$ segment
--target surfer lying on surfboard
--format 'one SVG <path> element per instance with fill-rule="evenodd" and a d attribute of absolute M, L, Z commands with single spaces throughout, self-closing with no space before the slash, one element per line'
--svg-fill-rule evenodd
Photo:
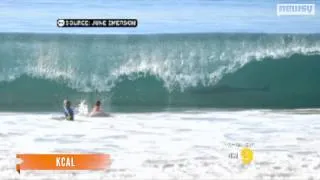
<path fill-rule="evenodd" d="M 101 101 L 97 100 L 99 101 L 96 101 L 95 106 L 93 108 L 91 113 L 98 112 L 102 111 L 101 110 Z"/>
<path fill-rule="evenodd" d="M 64 113 L 67 120 L 74 120 L 74 113 L 71 107 L 71 102 L 67 100 L 64 100 Z"/>
<path fill-rule="evenodd" d="M 109 114 L 104 112 L 103 111 L 101 107 L 101 101 L 98 100 L 98 102 L 97 100 L 90 114 L 88 115 L 92 117 L 95 116 L 100 117 L 98 116 L 102 117 L 109 116 Z"/>

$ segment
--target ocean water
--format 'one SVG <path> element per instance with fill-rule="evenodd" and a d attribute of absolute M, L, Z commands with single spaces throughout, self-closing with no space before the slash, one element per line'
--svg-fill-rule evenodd
<path fill-rule="evenodd" d="M 320 139 L 319 108 L 320 103 L 319 68 L 319 34 L 253 34 L 233 33 L 133 35 L 78 35 L 1 33 L 0 38 L 1 47 L 0 74 L 0 134 L 1 141 L 0 165 L 0 179 L 215 179 L 223 177 L 229 179 L 319 179 L 320 163 Z M 110 154 L 113 162 L 109 170 L 94 172 L 54 172 L 24 171 L 19 175 L 15 170 L 15 153 L 55 153 L 81 153 L 93 152 Z M 52 120 L 52 116 L 62 116 L 62 101 L 68 97 L 75 106 L 84 99 L 90 108 L 96 99 L 102 99 L 104 109 L 113 115 L 109 118 L 88 118 L 77 115 L 74 122 Z M 243 165 L 240 159 L 240 149 L 248 144 L 254 152 L 254 158 L 251 164 Z M 230 158 L 230 153 L 238 154 L 238 159 Z"/>
<path fill-rule="evenodd" d="M 67 97 L 76 105 L 82 100 L 86 100 L 92 104 L 97 99 L 101 99 L 108 111 L 147 111 L 151 108 L 161 111 L 168 108 L 197 108 L 201 107 L 218 108 L 308 108 L 320 106 L 319 64 L 320 50 L 320 36 L 316 34 L 274 34 L 232 33 L 184 34 L 131 35 L 78 35 L 1 33 L 0 38 L 1 49 L 0 74 L 0 110 L 5 111 L 61 111 L 61 102 Z"/>
<path fill-rule="evenodd" d="M 114 1 L 93 0 L 89 1 L 15 0 L 1 0 L 0 6 L 0 179 L 132 179 L 187 180 L 210 179 L 302 179 L 315 180 L 320 179 L 320 62 L 319 7 L 318 2 L 312 0 L 244 1 L 235 0 L 135 1 L 120 0 Z M 21 175 L 15 171 L 16 153 L 107 153 L 111 155 L 112 164 L 109 170 L 92 172 L 44 171 L 22 171 Z M 56 28 L 57 18 L 138 18 L 139 24 L 137 28 Z M 110 118 L 89 118 L 77 114 L 74 122 L 53 120 L 54 116 L 62 116 L 62 101 L 66 98 L 71 99 L 73 107 L 86 100 L 89 110 L 97 99 L 102 101 L 104 110 L 112 114 Z M 316 3 L 316 16 L 276 16 L 276 3 Z M 250 165 L 241 164 L 240 149 L 248 145 L 254 151 L 254 158 Z"/>

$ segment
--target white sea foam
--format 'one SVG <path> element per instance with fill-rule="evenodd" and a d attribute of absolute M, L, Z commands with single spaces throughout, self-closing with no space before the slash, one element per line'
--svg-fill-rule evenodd
<path fill-rule="evenodd" d="M 319 179 L 320 163 L 320 119 L 319 111 L 302 110 L 298 111 L 281 111 L 255 110 L 237 111 L 208 110 L 204 111 L 192 111 L 176 112 L 115 114 L 109 118 L 89 118 L 79 117 L 75 122 L 50 120 L 50 115 L 42 114 L 18 113 L 0 113 L 0 179 L 151 179 L 216 179 L 220 178 L 227 179 Z M 52 153 L 54 152 L 66 152 L 73 153 L 86 152 L 109 153 L 113 160 L 110 170 L 105 172 L 98 171 L 86 172 L 23 171 L 20 175 L 15 171 L 15 153 Z M 237 153 L 240 149 L 234 145 L 249 143 L 254 151 L 254 161 L 248 166 L 244 166 L 239 159 L 232 159 L 228 158 L 229 153 Z"/>

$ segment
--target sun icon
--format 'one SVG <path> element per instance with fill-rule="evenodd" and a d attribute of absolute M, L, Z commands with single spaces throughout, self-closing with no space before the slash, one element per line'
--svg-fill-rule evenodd
<path fill-rule="evenodd" d="M 247 165 L 251 163 L 254 157 L 254 153 L 253 150 L 252 150 L 249 148 L 246 147 L 242 149 L 240 155 L 241 153 L 241 159 L 243 163 L 243 164 Z"/>

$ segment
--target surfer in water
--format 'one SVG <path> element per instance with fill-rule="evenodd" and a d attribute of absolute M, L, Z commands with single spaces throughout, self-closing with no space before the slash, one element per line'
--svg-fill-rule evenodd
<path fill-rule="evenodd" d="M 101 112 L 101 101 L 97 100 L 99 101 L 96 101 L 94 108 L 93 108 L 91 113 Z"/>
<path fill-rule="evenodd" d="M 67 120 L 74 120 L 74 113 L 71 107 L 71 102 L 67 100 L 64 100 L 64 113 Z"/>
<path fill-rule="evenodd" d="M 101 107 L 101 101 L 98 100 L 98 102 L 97 100 L 89 116 L 94 117 L 104 117 L 109 116 L 107 112 L 106 114 Z"/>

